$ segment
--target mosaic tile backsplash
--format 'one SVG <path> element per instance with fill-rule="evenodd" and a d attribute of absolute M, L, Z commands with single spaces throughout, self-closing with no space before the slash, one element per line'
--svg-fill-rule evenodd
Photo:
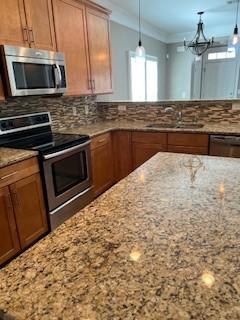
<path fill-rule="evenodd" d="M 95 123 L 104 120 L 129 120 L 148 121 L 171 122 L 175 120 L 175 114 L 166 114 L 165 107 L 171 107 L 176 111 L 182 111 L 183 117 L 183 121 L 189 122 L 196 121 L 200 122 L 227 123 L 240 124 L 240 110 L 233 110 L 232 105 L 232 101 L 189 101 L 181 102 L 177 101 L 173 102 L 144 103 L 122 102 L 117 103 L 103 102 L 96 102 L 96 96 L 89 96 L 85 97 L 30 97 L 12 98 L 0 103 L 0 117 L 12 116 L 31 113 L 47 111 L 51 112 L 54 130 L 71 128 Z M 126 105 L 126 111 L 119 111 L 118 105 Z"/>
<path fill-rule="evenodd" d="M 98 103 L 99 116 L 107 120 L 123 119 L 145 121 L 150 121 L 170 122 L 176 120 L 176 112 L 172 114 L 165 113 L 165 108 L 172 107 L 176 111 L 182 111 L 182 118 L 184 122 L 191 122 L 196 121 L 200 122 L 227 123 L 240 123 L 240 110 L 233 110 L 233 101 L 189 101 L 181 102 L 177 101 L 173 102 L 166 102 L 150 103 L 127 103 L 123 102 L 117 103 Z M 120 106 L 126 106 L 126 111 L 119 111 L 117 107 Z"/>
<path fill-rule="evenodd" d="M 4 117 L 11 116 L 33 113 L 48 111 L 51 113 L 53 124 L 53 129 L 65 129 L 81 125 L 84 125 L 94 123 L 99 120 L 98 110 L 95 96 L 79 97 L 54 97 L 26 97 L 12 98 L 2 102 L 0 102 L 0 117 Z"/>

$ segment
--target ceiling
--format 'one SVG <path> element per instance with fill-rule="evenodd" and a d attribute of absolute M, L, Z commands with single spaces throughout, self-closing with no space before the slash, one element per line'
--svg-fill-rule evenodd
<path fill-rule="evenodd" d="M 207 36 L 226 36 L 231 33 L 235 23 L 237 0 L 166 0 L 141 0 L 143 27 L 143 31 L 147 34 L 167 42 L 175 42 L 181 39 L 191 37 L 196 29 L 196 25 L 198 21 L 197 12 L 200 11 L 205 11 L 204 19 L 205 29 Z M 134 25 L 137 30 L 138 0 L 96 0 L 100 3 L 109 7 L 113 10 L 112 19 L 115 21 L 131 27 Z"/>

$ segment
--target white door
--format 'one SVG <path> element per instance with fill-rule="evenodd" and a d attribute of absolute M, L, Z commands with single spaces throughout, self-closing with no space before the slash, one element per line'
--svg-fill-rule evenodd
<path fill-rule="evenodd" d="M 238 65 L 236 56 L 235 52 L 233 53 L 228 53 L 226 47 L 222 47 L 220 48 L 213 48 L 206 53 L 203 59 L 202 87 L 201 94 L 201 99 L 225 99 L 232 98 L 236 97 L 236 84 L 239 72 L 238 71 Z"/>

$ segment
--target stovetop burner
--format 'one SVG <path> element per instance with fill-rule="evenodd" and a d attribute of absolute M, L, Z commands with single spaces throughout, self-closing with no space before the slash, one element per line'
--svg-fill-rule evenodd
<path fill-rule="evenodd" d="M 56 152 L 76 145 L 81 144 L 89 140 L 89 136 L 85 135 L 66 134 L 60 133 L 53 133 L 50 126 L 51 122 L 50 113 L 42 113 L 40 118 L 39 114 L 30 115 L 19 117 L 15 117 L 0 119 L 0 146 L 3 146 L 21 149 L 31 150 L 35 150 L 42 154 L 46 154 Z"/>

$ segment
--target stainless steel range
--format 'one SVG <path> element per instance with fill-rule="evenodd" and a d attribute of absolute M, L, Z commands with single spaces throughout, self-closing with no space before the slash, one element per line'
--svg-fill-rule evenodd
<path fill-rule="evenodd" d="M 49 214 L 49 219 L 51 230 L 53 230 L 67 219 L 92 201 L 93 197 L 92 177 L 90 151 L 90 137 L 86 135 L 56 134 L 51 131 L 51 117 L 49 112 L 40 113 L 0 119 L 0 146 L 31 150 L 35 150 L 39 152 L 39 160 L 45 193 L 46 203 Z"/>

